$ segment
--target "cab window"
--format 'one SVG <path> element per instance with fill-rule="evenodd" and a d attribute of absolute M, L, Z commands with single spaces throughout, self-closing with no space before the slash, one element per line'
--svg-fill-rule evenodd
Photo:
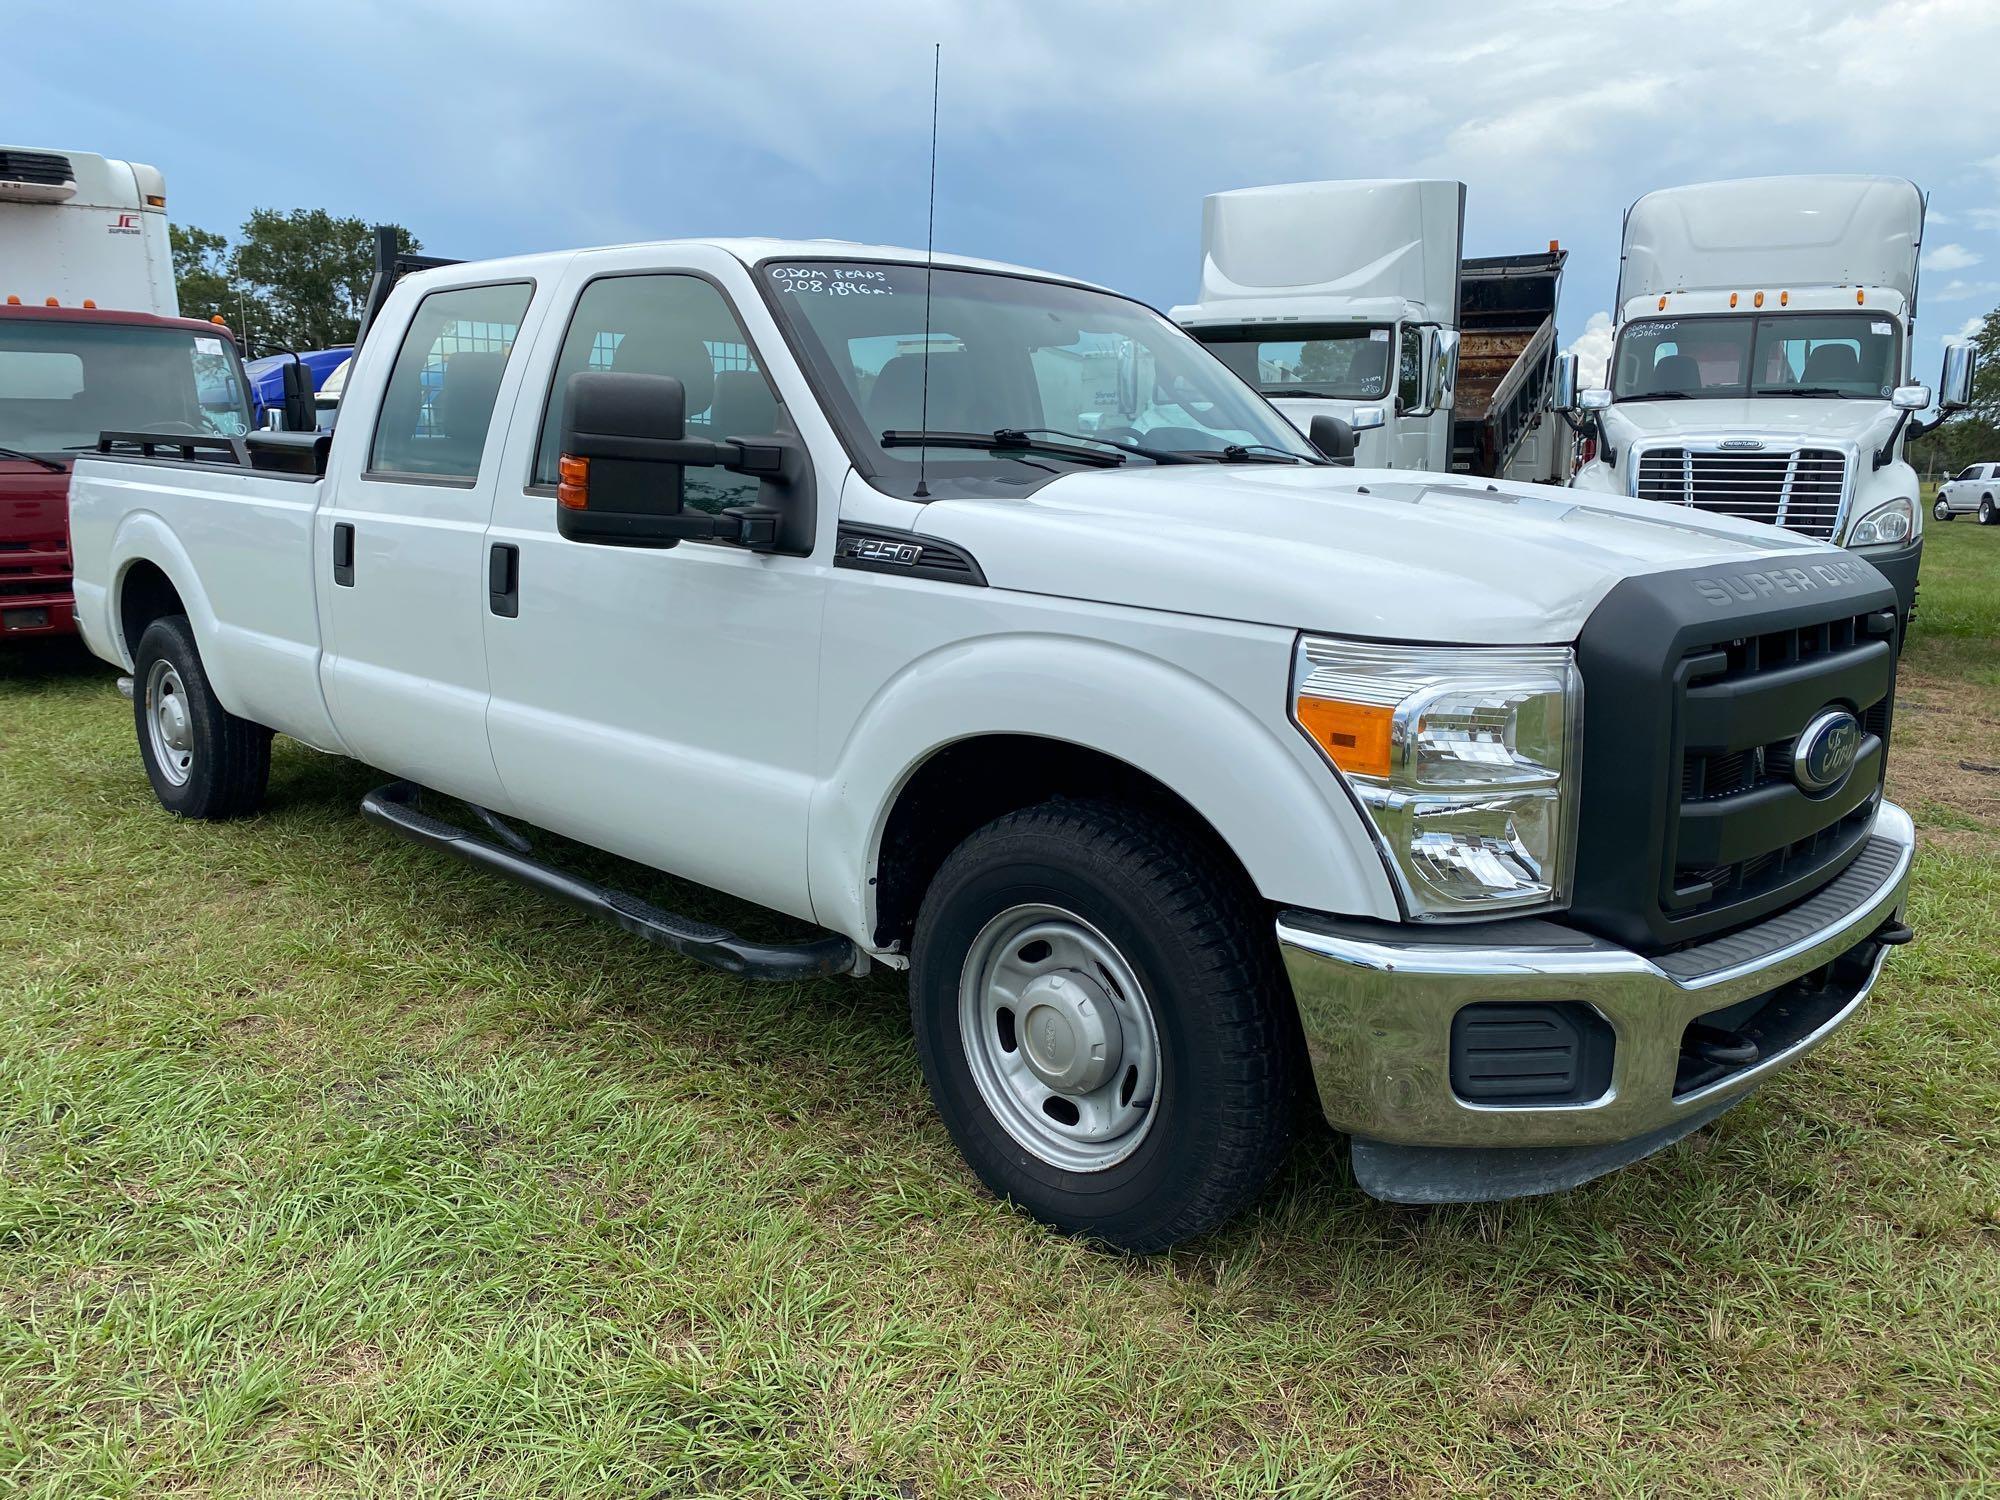
<path fill-rule="evenodd" d="M 371 450 L 370 470 L 469 483 L 476 477 L 505 368 L 533 289 L 529 283 L 511 283 L 431 292 L 420 302 L 396 358 L 385 393 Z"/>
<path fill-rule="evenodd" d="M 687 436 L 717 439 L 771 434 L 777 427 L 778 402 L 728 302 L 710 282 L 690 274 L 648 273 L 599 278 L 584 288 L 564 340 L 545 407 L 532 477 L 533 484 L 552 485 L 557 481 L 563 396 L 570 376 L 587 370 L 669 375 L 682 382 L 686 398 Z M 754 501 L 760 483 L 756 476 L 692 466 L 685 473 L 685 506 L 709 513 Z"/>

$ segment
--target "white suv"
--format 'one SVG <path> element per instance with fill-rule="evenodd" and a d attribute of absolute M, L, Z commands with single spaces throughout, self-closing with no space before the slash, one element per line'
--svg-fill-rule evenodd
<path fill-rule="evenodd" d="M 1939 521 L 1949 521 L 1964 513 L 1976 513 L 1981 523 L 1990 525 L 2000 521 L 2000 463 L 1973 464 L 1939 487 L 1933 506 L 1933 517 Z"/>

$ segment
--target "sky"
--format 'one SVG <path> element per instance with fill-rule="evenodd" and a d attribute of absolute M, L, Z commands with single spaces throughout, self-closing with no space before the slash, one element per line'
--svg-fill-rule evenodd
<path fill-rule="evenodd" d="M 1467 254 L 1537 251 L 1556 238 L 1570 251 L 1559 321 L 1564 344 L 1603 357 L 1624 208 L 1653 187 L 1732 177 L 1832 171 L 1905 175 L 1929 192 L 1915 377 L 1935 384 L 1944 337 L 1965 335 L 2000 298 L 2000 0 L 1650 0 L 1408 0 L 1401 4 L 998 3 L 994 0 L 720 1 L 343 0 L 326 6 L 8 0 L 13 58 L 0 132 L 11 144 L 89 150 L 160 166 L 175 221 L 232 233 L 254 207 L 314 207 L 409 225 L 431 253 L 465 258 L 663 237 L 761 233 L 923 245 L 934 42 L 942 45 L 936 216 L 937 248 L 1080 275 L 1164 307 L 1193 298 L 1200 267 L 1201 197 L 1231 187 L 1326 178 L 1444 176 L 1467 182 Z"/>

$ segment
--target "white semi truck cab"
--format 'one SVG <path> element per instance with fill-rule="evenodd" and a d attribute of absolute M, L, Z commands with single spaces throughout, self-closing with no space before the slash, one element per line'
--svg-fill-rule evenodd
<path fill-rule="evenodd" d="M 1360 1185 L 1398 1201 L 1488 1199 L 1561 1189 L 1647 1155 L 1702 1125 L 1847 1023 L 1900 941 L 1914 830 L 1883 794 L 1898 643 L 1891 590 L 1876 573 L 1827 545 L 1758 524 L 1555 487 L 1334 467 L 1253 390 L 1167 319 L 1103 288 L 987 262 L 827 241 L 719 240 L 636 245 L 421 269 L 372 305 L 332 434 L 108 435 L 78 465 L 71 493 L 79 627 L 130 678 L 138 755 L 162 805 L 185 818 L 248 815 L 265 795 L 273 731 L 385 771 L 362 810 L 382 831 L 540 889 L 697 961 L 763 980 L 907 969 L 915 1044 L 945 1128 L 993 1190 L 1063 1229 L 1146 1251 L 1210 1228 L 1250 1201 L 1277 1166 L 1305 1093 L 1350 1137 Z M 757 903 L 785 941 L 751 940 L 561 869 L 541 829 Z"/>
<path fill-rule="evenodd" d="M 1305 430 L 1321 417 L 1344 423 L 1354 436 L 1356 465 L 1559 481 L 1569 476 L 1570 442 L 1565 424 L 1545 416 L 1556 363 L 1555 311 L 1565 253 L 1552 241 L 1547 252 L 1466 259 L 1462 254 L 1465 184 L 1450 180 L 1366 180 L 1297 183 L 1227 191 L 1204 199 L 1200 300 L 1172 309 L 1172 316 Z"/>
<path fill-rule="evenodd" d="M 1875 176 L 1821 175 L 1734 180 L 1662 190 L 1642 196 L 1626 213 L 1616 310 L 1616 342 L 1605 389 L 1576 393 L 1573 362 L 1559 373 L 1560 404 L 1583 413 L 1594 455 L 1576 474 L 1576 487 L 1755 519 L 1851 548 L 1891 580 L 1906 618 L 1914 606 L 1922 539 L 1917 477 L 1903 453 L 1934 393 L 1910 380 L 1925 199 L 1908 180 Z M 1971 384 L 1970 350 L 1949 350 L 1937 404 L 1946 412 L 1966 404 Z"/>

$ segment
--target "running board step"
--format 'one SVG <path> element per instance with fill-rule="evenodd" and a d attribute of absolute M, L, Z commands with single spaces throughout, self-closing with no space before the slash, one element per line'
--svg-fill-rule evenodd
<path fill-rule="evenodd" d="M 864 959 L 850 939 L 834 935 L 798 944 L 751 943 L 720 927 L 660 910 L 632 895 L 598 885 L 491 842 L 419 808 L 420 787 L 400 781 L 368 793 L 360 803 L 363 816 L 417 843 L 449 852 L 469 862 L 569 902 L 640 937 L 726 972 L 761 981 L 797 981 L 859 971 Z"/>

